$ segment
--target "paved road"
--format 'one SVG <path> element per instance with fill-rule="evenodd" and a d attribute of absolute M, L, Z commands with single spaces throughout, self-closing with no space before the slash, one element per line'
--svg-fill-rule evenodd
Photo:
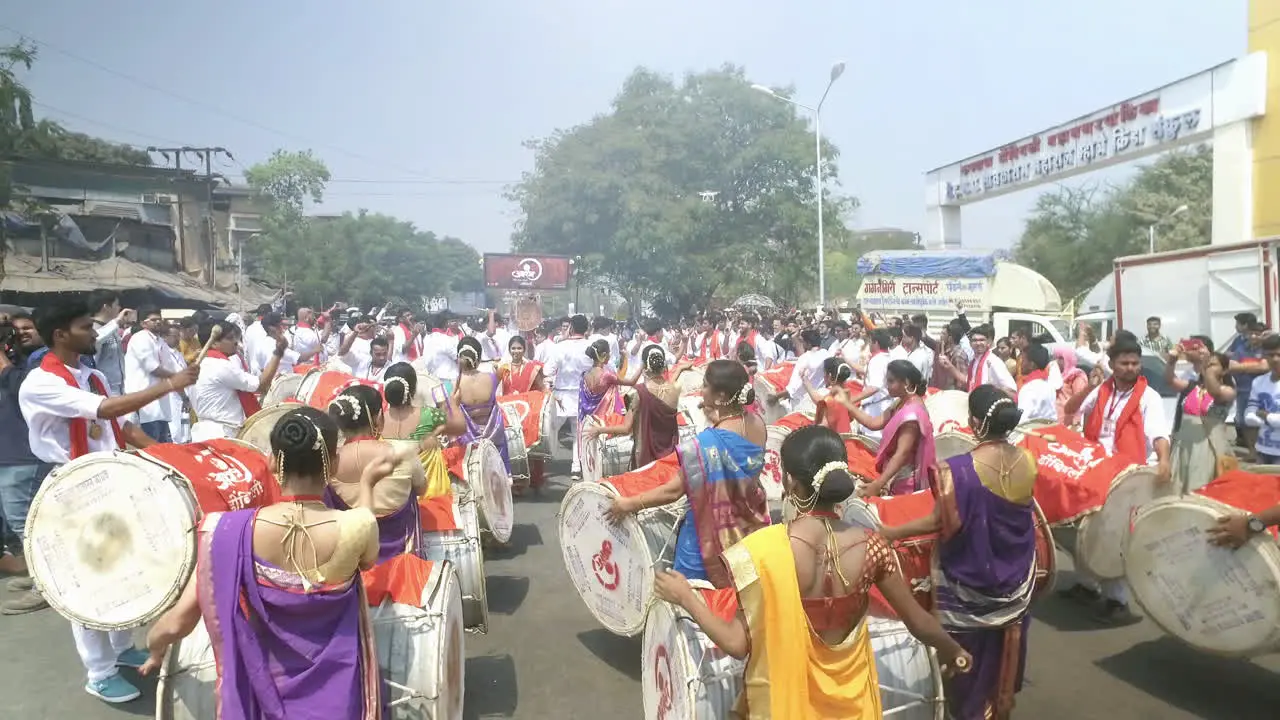
<path fill-rule="evenodd" d="M 523 720 L 641 720 L 639 640 L 616 637 L 599 628 L 580 602 L 566 577 L 559 551 L 555 518 L 564 480 L 555 480 L 543 498 L 520 501 L 512 547 L 489 556 L 487 567 L 492 619 L 488 636 L 468 636 L 466 715 L 467 719 L 516 718 Z M 1051 598 L 1038 606 L 1031 636 L 1026 689 L 1019 695 L 1017 717 L 1047 720 L 1272 720 L 1280 716 L 1280 654 L 1254 662 L 1217 659 L 1188 650 L 1146 622 L 1124 629 L 1099 629 L 1073 606 Z M 65 621 L 49 610 L 32 616 L 0 619 L 0 718 L 7 720 L 115 720 L 129 714 L 149 716 L 154 712 L 154 683 L 141 681 L 148 694 L 128 706 L 107 707 L 81 691 L 82 679 Z"/>

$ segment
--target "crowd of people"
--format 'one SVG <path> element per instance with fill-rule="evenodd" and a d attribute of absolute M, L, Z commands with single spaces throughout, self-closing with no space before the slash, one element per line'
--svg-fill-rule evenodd
<path fill-rule="evenodd" d="M 379 717 L 383 703 L 358 597 L 361 572 L 421 546 L 421 501 L 450 495 L 448 451 L 488 439 L 512 468 L 499 396 L 542 392 L 554 408 L 553 440 L 571 447 L 571 481 L 582 480 L 582 442 L 596 435 L 633 437 L 632 470 L 675 457 L 677 478 L 612 504 L 612 520 L 685 498 L 691 510 L 675 532 L 673 563 L 656 578 L 657 595 L 687 611 L 713 642 L 730 655 L 747 659 L 740 708 L 745 717 L 876 718 L 882 711 L 866 620 L 874 588 L 918 640 L 935 648 L 947 676 L 947 704 L 953 718 L 1008 718 L 1023 677 L 1030 602 L 1036 590 L 1035 457 L 1008 441 L 1016 426 L 1034 419 L 1074 427 L 1106 450 L 1192 488 L 1209 481 L 1175 455 L 1184 426 L 1211 438 L 1232 423 L 1239 443 L 1265 463 L 1280 463 L 1280 340 L 1247 314 L 1237 317 L 1239 336 L 1221 353 L 1202 335 L 1170 343 L 1153 317 L 1142 337 L 1121 329 L 1102 347 L 1083 325 L 1075 348 L 1053 347 L 1019 330 L 1006 339 L 960 310 L 939 327 L 927 317 L 875 318 L 858 313 L 710 313 L 674 323 L 647 318 L 635 326 L 575 314 L 520 331 L 491 309 L 474 318 L 400 308 L 296 308 L 285 293 L 249 316 L 197 313 L 172 322 L 155 309 L 122 309 L 118 295 L 103 290 L 87 298 L 8 316 L 11 336 L 0 359 L 0 514 L 6 546 L 0 570 L 13 575 L 4 614 L 35 612 L 48 603 L 26 573 L 20 546 L 31 501 L 48 472 L 90 452 L 235 437 L 277 378 L 313 367 L 339 368 L 354 380 L 323 410 L 303 407 L 282 417 L 270 432 L 271 459 L 280 490 L 260 507 L 210 515 L 199 529 L 199 577 L 150 631 L 148 651 L 133 647 L 130 632 L 72 627 L 90 693 L 108 702 L 128 702 L 140 693 L 116 668 L 154 669 L 166 648 L 204 619 L 216 619 L 237 659 L 220 663 L 219 700 L 239 717 L 289 716 L 322 706 L 329 717 Z M 254 676 L 291 636 L 289 607 L 300 592 L 338 647 L 314 660 L 334 664 L 332 681 L 313 688 L 297 677 Z M 813 424 L 789 434 L 780 450 L 786 498 L 796 513 L 789 525 L 772 525 L 761 477 L 767 432 L 759 407 L 778 402 L 811 410 Z M 924 397 L 932 390 L 964 390 L 975 450 L 939 461 Z M 876 532 L 848 522 L 840 509 L 848 502 L 928 492 L 936 501 L 929 515 Z M 892 545 L 895 540 L 937 532 L 933 612 L 919 606 Z M 1124 582 L 1088 582 L 1064 594 L 1097 604 L 1102 622 L 1130 619 Z M 698 408 L 706 421 L 691 438 L 681 436 L 681 374 L 701 373 Z M 1158 356 L 1178 397 L 1172 427 L 1143 367 L 1146 356 Z M 855 469 L 841 435 L 855 433 L 878 440 L 874 473 Z M 1224 522 L 1219 540 L 1232 545 L 1280 519 L 1266 515 Z M 717 614 L 696 589 L 706 586 L 731 593 L 737 612 Z M 415 391 L 422 372 L 440 380 L 446 394 L 422 401 Z M 763 398 L 756 376 L 786 366 L 791 372 Z M 530 487 L 542 488 L 546 469 L 530 457 Z"/>

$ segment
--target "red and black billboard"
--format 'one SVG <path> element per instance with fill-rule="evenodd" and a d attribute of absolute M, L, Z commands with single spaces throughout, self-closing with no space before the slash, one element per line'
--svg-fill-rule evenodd
<path fill-rule="evenodd" d="M 485 254 L 483 258 L 485 284 L 487 288 L 509 289 L 560 290 L 567 289 L 572 272 L 571 258 L 560 256 L 507 254 Z"/>

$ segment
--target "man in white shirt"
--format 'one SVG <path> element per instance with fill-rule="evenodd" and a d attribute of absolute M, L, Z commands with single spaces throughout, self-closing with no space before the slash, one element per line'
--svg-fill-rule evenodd
<path fill-rule="evenodd" d="M 144 407 L 193 383 L 197 372 L 191 368 L 165 378 L 140 391 L 119 396 L 113 394 L 103 373 L 80 365 L 81 355 L 94 355 L 96 333 L 86 304 L 62 302 L 41 310 L 35 318 L 36 326 L 49 349 L 38 366 L 30 371 L 19 390 L 19 408 L 27 423 L 31 452 L 42 462 L 59 466 L 91 452 L 123 449 L 126 442 L 142 449 L 151 445 L 154 441 L 126 418 Z M 118 674 L 118 666 L 140 667 L 150 655 L 133 647 L 131 630 L 107 631 L 91 630 L 75 623 L 71 624 L 76 648 L 87 674 L 86 692 L 110 703 L 128 702 L 140 696 L 138 689 Z M 87 546 L 78 550 L 94 557 L 102 548 Z M 82 542 L 93 533 L 79 537 Z"/>
<path fill-rule="evenodd" d="M 944 356 L 941 365 L 953 374 L 961 390 L 969 391 L 983 384 L 989 384 L 997 386 L 1012 398 L 1016 396 L 1016 383 L 1004 362 L 992 351 L 991 340 L 995 332 L 990 324 L 984 324 L 969 331 L 969 341 L 975 355 L 967 374 L 956 369 Z"/>
<path fill-rule="evenodd" d="M 481 362 L 496 364 L 508 356 L 508 344 L 512 335 L 502 326 L 503 318 L 495 310 L 489 309 L 484 329 L 474 335 L 481 345 Z"/>
<path fill-rule="evenodd" d="M 1047 366 L 1050 362 L 1050 353 L 1044 346 L 1037 343 L 1031 343 L 1023 353 L 1023 361 L 1025 372 L 1023 386 L 1017 391 L 1017 404 L 1022 413 L 1022 422 L 1037 420 L 1044 420 L 1052 422 L 1059 422 L 1056 404 L 1057 393 L 1048 376 Z"/>
<path fill-rule="evenodd" d="M 287 349 L 287 340 L 280 332 L 275 339 L 275 348 L 260 374 L 250 373 L 246 362 L 239 353 L 242 334 L 237 326 L 221 323 L 223 331 L 199 367 L 199 379 L 188 393 L 197 420 L 192 429 L 192 440 L 197 442 L 226 437 L 235 437 L 244 422 L 260 409 L 259 395 L 269 387 L 277 372 L 278 366 Z M 201 325 L 198 331 L 201 344 L 207 343 L 215 323 L 207 322 Z"/>
<path fill-rule="evenodd" d="M 737 358 L 737 349 L 740 344 L 745 343 L 753 349 L 758 365 L 758 370 L 767 370 L 776 362 L 778 353 L 776 345 L 764 337 L 757 328 L 757 322 L 754 317 L 744 315 L 738 320 L 736 332 L 729 339 L 726 353 L 727 357 Z"/>
<path fill-rule="evenodd" d="M 315 360 L 319 360 L 330 331 L 330 324 L 326 324 L 324 331 L 319 331 L 313 326 L 315 314 L 312 308 L 302 307 L 297 310 L 297 322 L 289 333 L 289 349 L 298 355 L 297 364 L 303 364 Z"/>
<path fill-rule="evenodd" d="M 600 316 L 593 318 L 592 325 L 593 333 L 587 338 L 590 343 L 598 339 L 603 340 L 609 345 L 610 363 L 616 370 L 622 367 L 623 359 L 620 350 L 619 338 L 615 331 L 615 321 L 610 318 Z"/>
<path fill-rule="evenodd" d="M 250 373 L 261 373 L 272 359 L 276 350 L 275 338 L 283 337 L 289 341 L 289 333 L 285 330 L 283 318 L 279 314 L 272 312 L 261 317 L 260 324 L 266 334 L 265 340 L 256 343 L 252 350 L 246 350 L 246 359 Z M 312 355 L 304 356 L 287 346 L 279 360 L 276 375 L 291 374 L 295 365 L 309 361 L 314 355 L 314 349 Z"/>
<path fill-rule="evenodd" d="M 848 321 L 840 320 L 834 326 L 835 342 L 832 349 L 833 354 L 840 357 L 852 366 L 860 365 L 863 361 L 866 344 L 862 337 L 862 324 L 852 325 Z"/>
<path fill-rule="evenodd" d="M 552 436 L 558 438 L 559 430 L 566 422 L 571 423 L 572 445 L 571 476 L 574 481 L 581 480 L 581 466 L 579 454 L 578 399 L 584 377 L 593 365 L 591 358 L 585 352 L 591 342 L 585 337 L 590 325 L 585 315 L 576 315 L 571 318 L 568 336 L 556 343 L 550 351 L 544 374 L 549 386 L 553 388 L 552 394 L 555 402 L 556 416 Z"/>
<path fill-rule="evenodd" d="M 1260 464 L 1280 464 L 1280 336 L 1271 335 L 1261 340 L 1262 354 L 1268 365 L 1269 373 L 1253 377 L 1245 410 L 1244 423 L 1247 427 L 1259 428 L 1255 444 L 1255 450 Z"/>
<path fill-rule="evenodd" d="M 1155 464 L 1158 480 L 1164 484 L 1170 481 L 1171 473 L 1168 428 L 1159 392 L 1149 386 L 1141 374 L 1141 348 L 1136 342 L 1125 340 L 1114 344 L 1107 350 L 1114 373 L 1111 379 L 1101 382 L 1096 374 L 1090 376 L 1090 388 L 1075 395 L 1066 402 L 1063 412 L 1069 415 L 1079 413 L 1084 420 L 1084 434 L 1086 438 L 1099 443 L 1109 455 L 1122 457 L 1138 464 Z M 1129 611 L 1127 587 L 1123 579 L 1098 582 L 1104 602 L 1097 619 L 1108 624 L 1128 624 L 1136 619 Z M 1064 596 L 1084 601 L 1095 601 L 1100 594 L 1081 584 L 1064 591 Z"/>
<path fill-rule="evenodd" d="M 158 333 L 165 332 L 164 321 L 159 311 L 153 308 L 141 311 L 141 328 L 130 336 L 125 352 L 124 363 L 124 390 L 125 394 L 139 392 L 170 376 L 174 372 L 163 365 L 164 344 Z M 165 443 L 172 441 L 169 423 L 171 413 L 169 401 L 157 401 L 145 406 L 138 411 L 138 419 L 141 429 L 156 442 Z"/>
<path fill-rule="evenodd" d="M 824 364 L 826 359 L 831 357 L 831 353 L 822 347 L 820 332 L 809 327 L 792 338 L 800 346 L 796 349 L 801 353 L 797 359 L 792 374 L 784 391 L 777 396 L 779 400 L 783 395 L 789 397 L 791 412 L 813 409 L 813 403 L 805 384 L 806 379 L 813 388 L 825 388 L 825 377 Z"/>
<path fill-rule="evenodd" d="M 636 368 L 642 367 L 640 356 L 643 347 L 654 344 L 666 349 L 667 345 L 664 340 L 666 334 L 661 322 L 655 318 L 646 318 L 640 324 L 640 331 L 636 333 L 627 346 L 626 360 L 625 367 L 627 376 L 634 376 Z M 669 358 L 668 358 L 668 367 L 672 366 Z"/>
<path fill-rule="evenodd" d="M 934 353 L 922 342 L 923 330 L 919 326 L 912 324 L 903 327 L 902 333 L 901 348 L 906 351 L 905 359 L 912 363 L 919 371 L 926 385 L 931 381 L 934 362 Z"/>
<path fill-rule="evenodd" d="M 891 360 L 888 351 L 888 345 L 892 342 L 888 330 L 884 328 L 878 328 L 870 333 L 870 342 L 871 354 L 867 364 L 864 380 L 864 391 L 853 398 L 853 402 L 860 403 L 863 411 L 873 416 L 878 416 L 884 413 L 892 401 L 885 389 L 887 382 L 887 368 Z M 879 440 L 881 431 L 863 428 L 861 433 Z"/>
<path fill-rule="evenodd" d="M 191 422 L 188 402 L 185 391 L 172 393 L 161 401 L 169 403 L 169 427 L 172 443 L 190 443 Z M 180 350 L 181 330 L 175 322 L 167 326 L 163 338 L 161 366 L 175 375 L 189 366 Z"/>
<path fill-rule="evenodd" d="M 889 334 L 891 345 L 888 351 L 890 361 L 899 360 L 906 360 L 909 352 L 908 348 L 902 346 L 904 335 L 902 325 L 887 327 Z"/>
<path fill-rule="evenodd" d="M 109 386 L 114 394 L 124 393 L 124 354 L 123 343 L 124 331 L 133 324 L 135 317 L 134 311 L 129 309 L 121 309 L 118 292 L 109 290 L 97 290 L 89 294 L 88 303 L 93 316 L 97 339 L 96 351 L 94 357 L 94 366 L 107 377 Z"/>
<path fill-rule="evenodd" d="M 442 314 L 434 319 L 432 331 L 425 337 L 423 352 L 422 364 L 427 372 L 444 383 L 447 392 L 451 393 L 460 373 L 457 350 L 458 338 L 449 334 L 445 329 L 446 317 Z"/>
<path fill-rule="evenodd" d="M 344 341 L 339 352 L 340 359 L 350 368 L 352 376 L 364 377 L 368 372 L 373 359 L 371 345 L 372 341 L 377 335 L 378 327 L 372 316 L 364 316 Z"/>
<path fill-rule="evenodd" d="M 258 343 L 267 343 L 269 348 L 270 344 L 268 340 L 268 333 L 261 320 L 272 310 L 270 305 L 265 304 L 259 306 L 255 313 L 253 322 L 247 325 L 243 331 L 243 349 L 246 357 L 251 363 L 258 351 Z M 249 371 L 254 372 L 261 372 L 261 368 L 256 368 L 250 363 Z"/>

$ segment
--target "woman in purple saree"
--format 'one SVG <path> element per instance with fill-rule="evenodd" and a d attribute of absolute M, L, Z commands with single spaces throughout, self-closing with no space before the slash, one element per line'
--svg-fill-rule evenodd
<path fill-rule="evenodd" d="M 466 432 L 455 440 L 455 444 L 465 447 L 481 439 L 489 440 L 498 448 L 506 470 L 510 475 L 510 459 L 506 433 L 505 416 L 497 401 L 500 380 L 496 374 L 480 369 L 481 350 L 479 341 L 472 337 L 464 337 L 459 341 L 458 350 L 460 373 L 454 392 L 456 400 L 462 411 L 466 427 Z"/>
<path fill-rule="evenodd" d="M 328 412 L 338 426 L 344 442 L 339 450 L 335 472 L 324 492 L 324 503 L 331 508 L 344 511 L 358 506 L 362 489 L 360 481 L 364 467 L 377 458 L 397 462 L 396 471 L 378 485 L 373 497 L 373 505 L 367 507 L 377 518 L 380 549 L 378 559 L 379 564 L 401 554 L 421 552 L 422 548 L 421 528 L 418 499 L 425 489 L 426 479 L 422 464 L 417 459 L 417 442 L 404 443 L 398 448 L 394 441 L 380 439 L 385 417 L 382 411 L 383 397 L 375 387 L 357 384 L 339 394 L 329 406 Z M 402 461 L 396 458 L 404 454 L 408 458 Z"/>
<path fill-rule="evenodd" d="M 933 426 L 923 401 L 926 385 L 919 369 L 908 360 L 894 360 L 887 365 L 884 389 L 893 401 L 884 414 L 877 416 L 870 415 L 852 401 L 847 390 L 842 387 L 835 389 L 836 397 L 849 411 L 851 418 L 869 430 L 880 431 L 882 438 L 876 461 L 879 478 L 858 488 L 859 496 L 882 496 L 907 494 L 931 488 L 937 473 Z"/>
<path fill-rule="evenodd" d="M 376 522 L 369 510 L 336 511 L 320 502 L 329 470 L 336 461 L 337 428 L 328 416 L 311 408 L 301 408 L 282 417 L 270 436 L 282 495 L 274 506 L 206 515 L 199 532 L 197 570 L 176 605 L 162 616 L 147 636 L 151 656 L 140 672 L 151 673 L 162 663 L 166 650 L 204 620 L 217 666 L 216 705 L 218 720 L 275 720 L 315 718 L 342 720 L 378 720 L 386 714 L 360 570 L 374 565 L 378 550 Z M 368 464 L 361 477 L 362 504 L 371 504 L 376 483 L 391 472 L 394 463 L 378 459 Z"/>
<path fill-rule="evenodd" d="M 636 391 L 634 406 L 623 418 L 620 424 L 589 428 L 583 432 L 589 435 L 605 435 L 610 436 L 631 435 L 633 439 L 631 470 L 638 469 L 675 451 L 680 438 L 678 401 L 680 396 L 679 388 L 667 379 L 667 354 L 659 344 L 649 344 L 641 352 L 643 379 L 639 376 L 633 379 L 618 379 L 619 384 L 634 386 Z"/>
<path fill-rule="evenodd" d="M 621 394 L 618 389 L 619 382 L 616 374 L 609 364 L 610 357 L 608 341 L 596 340 L 587 347 L 586 353 L 593 363 L 593 367 L 584 375 L 579 394 L 578 411 L 579 427 L 582 427 L 582 420 L 589 415 L 597 415 L 607 423 L 622 415 L 624 408 Z"/>
<path fill-rule="evenodd" d="M 976 387 L 969 395 L 970 424 L 981 443 L 973 452 L 948 459 L 933 490 L 937 499 L 934 512 L 925 518 L 881 531 L 891 541 L 939 531 L 932 575 L 936 615 L 947 631 L 975 658 L 972 672 L 946 679 L 946 697 L 951 717 L 959 720 L 1007 719 L 1013 710 L 1015 694 L 1021 689 L 1026 655 L 1029 614 L 1036 569 L 1036 536 L 1033 494 L 1037 465 L 1033 456 L 1007 442 L 1007 436 L 1018 424 L 1022 416 L 1013 400 L 992 384 Z"/>

